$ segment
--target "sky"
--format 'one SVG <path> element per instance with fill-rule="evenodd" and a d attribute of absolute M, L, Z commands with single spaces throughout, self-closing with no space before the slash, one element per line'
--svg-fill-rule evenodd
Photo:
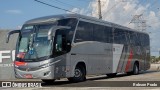
<path fill-rule="evenodd" d="M 134 16 L 134 15 L 138 15 L 142 14 L 144 15 L 140 18 L 147 21 L 146 22 L 146 32 L 150 34 L 151 44 L 151 54 L 157 56 L 159 55 L 158 51 L 160 50 L 160 6 L 160 0 L 101 0 L 102 10 L 102 14 L 103 20 L 104 20 L 115 23 L 135 29 L 134 24 L 135 23 L 130 23 Z M 19 29 L 25 22 L 26 21 L 35 18 L 44 16 L 60 14 L 69 13 L 71 12 L 69 12 L 61 10 L 51 7 L 44 5 L 33 0 L 0 0 L 0 29 Z M 97 10 L 98 12 L 97 3 L 98 5 L 97 1 L 99 0 L 38 0 L 64 9 L 66 9 L 76 13 L 94 17 L 98 18 Z"/>

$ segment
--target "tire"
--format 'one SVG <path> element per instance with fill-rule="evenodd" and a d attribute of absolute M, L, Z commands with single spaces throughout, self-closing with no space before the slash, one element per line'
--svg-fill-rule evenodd
<path fill-rule="evenodd" d="M 111 73 L 109 74 L 105 74 L 109 77 L 114 77 L 118 74 L 116 73 Z"/>
<path fill-rule="evenodd" d="M 139 67 L 137 63 L 135 63 L 133 69 L 133 75 L 135 75 L 139 74 Z"/>
<path fill-rule="evenodd" d="M 48 84 L 52 84 L 55 80 L 56 79 L 42 79 L 43 82 Z"/>
<path fill-rule="evenodd" d="M 83 66 L 79 65 L 77 66 L 76 67 L 74 71 L 74 77 L 71 77 L 67 79 L 71 82 L 81 82 L 86 80 L 86 76 L 85 69 Z"/>
<path fill-rule="evenodd" d="M 133 70 L 131 72 L 127 72 L 128 75 L 135 75 L 139 74 L 139 67 L 137 63 L 135 63 L 133 67 Z"/>

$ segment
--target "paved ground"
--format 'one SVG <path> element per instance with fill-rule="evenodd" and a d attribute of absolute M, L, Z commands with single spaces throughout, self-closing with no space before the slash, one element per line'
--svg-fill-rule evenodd
<path fill-rule="evenodd" d="M 116 77 L 112 78 L 107 77 L 104 75 L 91 77 L 87 77 L 87 81 L 78 83 L 72 83 L 67 80 L 68 79 L 57 80 L 56 82 L 52 84 L 48 84 L 42 83 L 43 88 L 12 88 L 14 90 L 22 89 L 25 90 L 52 90 L 56 89 L 57 90 L 67 90 L 71 89 L 76 90 L 95 90 L 99 89 L 104 90 L 106 89 L 111 90 L 129 90 L 127 89 L 134 90 L 160 90 L 160 87 L 145 87 L 147 86 L 141 87 L 120 87 L 123 86 L 133 86 L 133 83 L 141 83 L 139 84 L 149 83 L 153 85 L 154 84 L 158 84 L 156 85 L 160 86 L 160 65 L 156 64 L 152 64 L 151 69 L 147 71 L 143 72 L 139 72 L 141 73 L 138 75 L 134 75 L 118 74 Z M 10 90 L 11 88 L 0 88 L 0 90 Z M 140 82 L 143 81 L 145 82 Z M 118 87 L 113 87 L 116 86 Z M 39 81 L 38 79 L 37 81 Z"/>

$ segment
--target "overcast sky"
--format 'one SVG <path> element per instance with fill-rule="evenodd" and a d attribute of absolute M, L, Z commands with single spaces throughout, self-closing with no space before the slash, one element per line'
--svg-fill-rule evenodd
<path fill-rule="evenodd" d="M 134 24 L 133 23 L 129 24 L 131 21 L 134 15 L 138 15 L 143 14 L 143 19 L 146 20 L 147 24 L 147 32 L 150 32 L 151 44 L 152 55 L 154 55 L 158 56 L 158 49 L 160 49 L 160 4 L 160 0 L 101 0 L 102 8 L 102 12 L 103 20 L 109 21 L 115 23 L 132 28 L 134 28 Z M 0 28 L 9 29 L 16 29 L 21 27 L 25 21 L 38 17 L 59 14 L 68 13 L 68 12 L 56 9 L 42 4 L 38 3 L 33 0 L 0 0 Z M 98 12 L 97 5 L 97 0 L 39 0 L 62 8 L 67 9 L 80 14 L 96 17 L 97 18 L 98 17 L 97 10 Z"/>

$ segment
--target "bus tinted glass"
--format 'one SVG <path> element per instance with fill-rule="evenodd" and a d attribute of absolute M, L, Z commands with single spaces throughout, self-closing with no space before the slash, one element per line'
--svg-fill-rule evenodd
<path fill-rule="evenodd" d="M 92 23 L 80 21 L 76 32 L 75 38 L 75 42 L 90 41 L 95 41 L 108 43 L 112 43 L 113 41 L 112 27 L 110 27 L 102 25 Z"/>
<path fill-rule="evenodd" d="M 105 42 L 108 43 L 112 43 L 113 41 L 113 34 L 112 27 L 105 26 L 104 34 Z"/>
<path fill-rule="evenodd" d="M 68 30 L 67 29 L 66 33 L 67 37 L 66 35 L 68 41 L 69 40 L 71 42 L 73 37 L 74 31 L 77 24 L 78 20 L 74 18 L 70 18 L 68 19 L 63 19 L 58 21 L 58 26 L 68 26 L 72 28 Z"/>
<path fill-rule="evenodd" d="M 93 24 L 93 35 L 94 41 L 105 42 L 105 33 L 104 35 L 105 26 Z"/>
<path fill-rule="evenodd" d="M 93 39 L 93 25 L 89 23 L 80 21 L 78 26 L 77 29 L 75 37 L 75 42 L 89 41 L 92 41 Z"/>
<path fill-rule="evenodd" d="M 114 31 L 114 43 L 119 44 L 127 44 L 126 33 L 126 31 L 121 29 L 117 29 L 117 27 Z"/>

